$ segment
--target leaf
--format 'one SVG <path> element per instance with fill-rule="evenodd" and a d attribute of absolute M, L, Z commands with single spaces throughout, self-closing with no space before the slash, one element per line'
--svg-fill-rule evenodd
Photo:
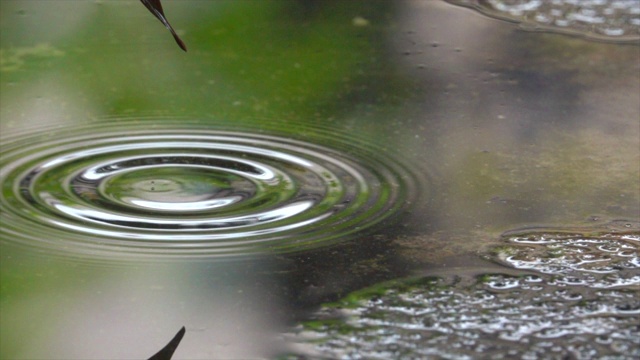
<path fill-rule="evenodd" d="M 155 354 L 147 360 L 170 360 L 172 356 L 183 337 L 186 331 L 184 325 L 169 343 L 163 348 Z"/>
<path fill-rule="evenodd" d="M 170 31 L 178 45 L 186 52 L 187 50 L 186 46 L 182 40 L 179 37 L 165 17 L 160 0 L 140 0 L 150 12 L 164 24 L 166 28 Z"/>

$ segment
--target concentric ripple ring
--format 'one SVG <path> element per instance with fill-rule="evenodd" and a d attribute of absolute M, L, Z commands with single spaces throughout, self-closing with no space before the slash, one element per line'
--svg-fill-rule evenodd
<path fill-rule="evenodd" d="M 3 189 L 0 204 L 3 218 L 2 239 L 20 245 L 90 257 L 203 258 L 297 251 L 341 241 L 380 222 L 402 209 L 408 201 L 414 185 L 409 172 L 396 161 L 386 160 L 368 149 L 358 148 L 355 157 L 338 150 L 286 137 L 241 132 L 165 127 L 148 130 L 137 127 L 132 129 L 112 128 L 98 133 L 78 131 L 42 140 L 42 133 L 3 144 L 1 181 Z"/>

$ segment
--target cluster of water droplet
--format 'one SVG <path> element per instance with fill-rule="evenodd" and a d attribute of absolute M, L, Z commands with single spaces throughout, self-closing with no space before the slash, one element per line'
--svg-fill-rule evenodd
<path fill-rule="evenodd" d="M 506 246 L 497 248 L 496 252 L 498 260 L 511 267 L 555 275 L 555 281 L 575 285 L 580 285 L 596 288 L 606 288 L 640 284 L 640 235 L 634 232 L 584 235 L 577 233 L 555 233 L 548 231 L 538 231 L 523 234 L 509 235 L 505 236 Z M 633 226 L 628 222 L 626 226 Z"/>
<path fill-rule="evenodd" d="M 575 287 L 556 281 L 546 275 L 513 276 L 501 274 L 488 274 L 479 277 L 474 284 L 465 284 L 464 280 L 448 281 L 442 278 L 433 278 L 429 284 L 424 281 L 407 289 L 406 284 L 392 285 L 378 295 L 363 297 L 356 305 L 327 306 L 316 314 L 317 319 L 301 326 L 293 337 L 297 348 L 291 358 L 301 358 L 305 356 L 328 358 L 357 358 L 377 359 L 400 358 L 526 358 L 564 359 L 568 357 L 585 358 L 613 355 L 617 358 L 637 358 L 640 354 L 640 339 L 636 335 L 640 327 L 637 320 L 640 313 L 639 291 L 625 288 L 593 290 L 583 287 Z"/>
<path fill-rule="evenodd" d="M 524 29 L 544 31 L 553 31 L 570 33 L 596 39 L 614 41 L 618 40 L 627 41 L 640 41 L 640 3 L 636 0 L 481 0 L 448 0 L 455 4 L 471 7 L 487 15 L 508 20 L 520 22 Z"/>
<path fill-rule="evenodd" d="M 522 231 L 503 237 L 506 245 L 495 248 L 493 259 L 513 268 L 535 272 L 521 275 L 485 274 L 474 280 L 460 276 L 453 279 L 435 278 L 396 283 L 377 290 L 374 296 L 371 290 L 365 290 L 354 305 L 346 301 L 338 306 L 328 305 L 316 314 L 318 320 L 309 322 L 299 328 L 293 339 L 298 345 L 296 358 L 301 354 L 332 358 L 509 358 L 552 359 L 608 357 L 630 359 L 640 357 L 640 288 L 640 262 L 637 257 L 640 237 L 635 229 L 640 226 L 624 222 L 622 226 L 610 224 L 601 229 L 586 229 L 584 233 L 561 231 Z M 353 294 L 346 299 L 359 298 Z"/>

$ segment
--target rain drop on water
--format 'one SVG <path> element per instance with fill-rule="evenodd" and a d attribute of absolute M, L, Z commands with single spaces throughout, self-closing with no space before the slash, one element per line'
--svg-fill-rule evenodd
<path fill-rule="evenodd" d="M 344 240 L 358 231 L 367 229 L 401 209 L 414 188 L 410 173 L 395 160 L 391 160 L 356 142 L 344 140 L 359 155 L 355 158 L 343 151 L 289 138 L 250 133 L 187 128 L 183 126 L 161 126 L 150 131 L 138 125 L 125 126 L 120 124 L 97 132 L 89 128 L 63 129 L 48 137 L 41 134 L 4 137 L 1 165 L 3 237 L 17 244 L 67 252 L 86 257 L 130 258 L 213 257 L 296 251 Z"/>

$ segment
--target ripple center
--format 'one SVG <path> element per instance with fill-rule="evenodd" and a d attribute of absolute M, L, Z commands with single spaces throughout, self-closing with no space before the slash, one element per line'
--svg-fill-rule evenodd
<path fill-rule="evenodd" d="M 0 205 L 7 224 L 2 230 L 4 237 L 20 244 L 85 256 L 105 258 L 175 257 L 204 258 L 298 251 L 346 240 L 394 215 L 408 203 L 415 187 L 412 173 L 397 160 L 380 153 L 376 146 L 354 142 L 352 137 L 337 138 L 335 133 L 328 134 L 336 147 L 328 147 L 284 137 L 242 132 L 216 131 L 208 129 L 185 129 L 183 125 L 158 127 L 152 132 L 134 125 L 105 128 L 97 135 L 89 127 L 59 132 L 45 137 L 37 134 L 15 139 L 3 145 L 6 150 L 1 159 L 3 192 Z"/>

